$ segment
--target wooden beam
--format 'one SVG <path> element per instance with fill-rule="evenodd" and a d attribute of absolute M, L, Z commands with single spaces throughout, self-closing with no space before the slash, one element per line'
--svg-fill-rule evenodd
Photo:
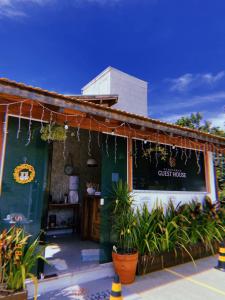
<path fill-rule="evenodd" d="M 193 139 L 183 137 L 169 134 L 165 132 L 160 131 L 156 131 L 146 127 L 143 131 L 139 126 L 133 127 L 128 126 L 130 125 L 125 125 L 122 127 L 118 127 L 121 125 L 121 121 L 110 119 L 106 122 L 105 118 L 84 113 L 75 110 L 69 109 L 65 109 L 64 113 L 71 115 L 67 117 L 68 125 L 74 127 L 80 127 L 81 129 L 85 129 L 93 131 L 111 133 L 113 128 L 117 128 L 114 131 L 115 134 L 120 135 L 127 137 L 132 137 L 138 139 L 144 139 L 145 137 L 152 142 L 164 144 L 174 145 L 178 147 L 194 149 L 204 151 L 215 151 L 214 147 L 212 144 Z M 42 107 L 33 101 L 34 104 L 32 114 L 32 118 L 39 120 L 41 119 L 43 110 Z M 58 107 L 51 107 L 51 109 L 56 109 L 55 114 L 53 110 L 52 120 L 60 124 L 64 124 L 66 119 L 65 115 L 57 114 L 58 110 Z M 31 101 L 26 101 L 22 107 L 22 117 L 30 118 Z M 9 106 L 9 113 L 19 117 L 20 103 L 12 105 Z M 47 107 L 44 113 L 43 121 L 49 122 L 50 118 L 50 112 Z M 225 154 L 225 147 L 221 147 L 220 151 Z M 5 106 L 0 106 L 0 112 L 5 110 Z"/>
<path fill-rule="evenodd" d="M 197 133 L 196 131 L 187 128 L 183 129 L 178 126 L 171 124 L 167 124 L 156 120 L 150 119 L 140 116 L 121 111 L 103 107 L 99 105 L 98 106 L 92 103 L 79 101 L 73 101 L 68 97 L 54 93 L 51 93 L 47 91 L 36 90 L 32 90 L 32 88 L 28 88 L 16 87 L 16 84 L 12 84 L 8 83 L 7 85 L 0 83 L 0 93 L 10 96 L 16 96 L 21 99 L 22 98 L 29 99 L 53 105 L 58 107 L 62 107 L 72 109 L 89 114 L 102 117 L 116 120 L 122 122 L 124 122 L 141 127 L 142 126 L 146 128 L 155 130 L 156 131 L 163 131 L 168 132 L 185 137 L 189 138 L 196 139 L 206 142 L 219 144 L 225 147 L 225 140 L 219 137 L 211 136 L 205 133 Z"/>

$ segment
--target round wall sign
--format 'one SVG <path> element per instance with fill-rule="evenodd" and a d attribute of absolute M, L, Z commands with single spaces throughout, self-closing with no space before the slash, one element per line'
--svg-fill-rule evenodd
<path fill-rule="evenodd" d="M 22 165 L 18 165 L 14 170 L 14 171 L 13 175 L 16 182 L 21 184 L 25 184 L 30 182 L 33 181 L 33 180 L 35 176 L 35 170 L 33 166 L 28 164 L 20 164 Z"/>

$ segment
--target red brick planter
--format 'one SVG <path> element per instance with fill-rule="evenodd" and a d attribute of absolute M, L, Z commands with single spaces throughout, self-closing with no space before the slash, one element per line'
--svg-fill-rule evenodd
<path fill-rule="evenodd" d="M 162 254 L 150 255 L 139 256 L 137 268 L 137 273 L 138 275 L 142 275 L 166 268 L 192 261 L 190 256 L 186 251 L 178 249 L 176 253 L 174 252 L 176 251 L 166 252 Z M 188 252 L 190 253 L 194 260 L 212 255 L 212 252 L 210 248 L 206 248 L 202 243 L 198 243 L 200 244 L 197 244 L 187 248 Z M 214 241 L 213 246 L 214 252 L 217 253 L 219 247 L 219 243 L 215 242 Z"/>

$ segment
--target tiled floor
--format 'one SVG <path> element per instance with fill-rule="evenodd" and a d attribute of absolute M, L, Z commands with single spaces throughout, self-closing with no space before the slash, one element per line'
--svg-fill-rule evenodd
<path fill-rule="evenodd" d="M 49 261 L 50 265 L 45 265 L 44 275 L 59 274 L 71 272 L 78 270 L 81 270 L 95 266 L 100 262 L 96 261 L 83 262 L 81 256 L 81 250 L 86 249 L 98 249 L 100 244 L 90 241 L 81 241 L 77 235 L 69 234 L 69 235 L 50 237 L 48 237 L 47 243 L 49 244 L 46 249 L 45 254 L 46 259 Z"/>

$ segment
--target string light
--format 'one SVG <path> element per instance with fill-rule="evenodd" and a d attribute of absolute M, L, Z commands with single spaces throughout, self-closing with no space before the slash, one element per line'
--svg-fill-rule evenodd
<path fill-rule="evenodd" d="M 135 151 L 134 152 L 135 166 L 137 169 L 137 141 L 135 137 L 134 141 Z"/>
<path fill-rule="evenodd" d="M 53 117 L 53 113 L 51 110 L 50 116 L 50 120 L 48 126 L 48 130 L 49 128 L 48 133 L 48 142 L 50 142 L 51 134 L 51 130 Z"/>
<path fill-rule="evenodd" d="M 89 136 L 88 141 L 88 156 L 91 156 L 91 139 L 92 141 L 91 132 L 91 117 L 90 120 L 90 125 L 88 135 Z"/>
<path fill-rule="evenodd" d="M 65 162 L 66 156 L 66 148 L 67 134 L 67 130 L 65 130 L 65 138 L 63 142 L 63 156 Z"/>
<path fill-rule="evenodd" d="M 151 165 L 151 160 L 152 162 L 151 157 L 151 151 L 152 153 L 151 148 L 151 141 L 149 141 L 149 151 L 150 155 L 149 156 L 149 161 Z"/>
<path fill-rule="evenodd" d="M 198 169 L 197 174 L 200 174 L 201 170 L 201 167 L 199 161 L 201 152 L 200 154 L 200 151 L 196 150 L 198 149 L 195 149 L 196 161 Z"/>
<path fill-rule="evenodd" d="M 108 144 L 108 134 L 106 134 L 106 138 L 105 142 L 106 146 L 106 153 L 109 158 Z"/>
<path fill-rule="evenodd" d="M 44 128 L 43 121 L 45 112 L 44 105 L 42 108 L 41 121 L 41 131 L 43 131 L 43 126 Z"/>
<path fill-rule="evenodd" d="M 123 127 L 124 129 L 124 136 L 126 136 L 126 126 L 130 127 L 131 132 L 135 132 L 135 129 L 131 127 L 129 123 L 124 122 L 117 126 L 111 127 L 107 125 L 109 123 L 100 122 L 94 118 L 92 117 L 94 121 L 102 126 L 106 127 L 108 130 L 112 130 L 112 134 L 114 134 L 116 128 Z M 68 117 L 70 116 L 73 117 L 76 115 L 72 114 L 67 114 L 52 110 L 50 108 L 46 107 L 41 103 L 37 101 L 35 102 L 42 107 L 41 124 L 41 130 L 43 127 L 43 122 L 45 111 L 45 110 L 49 111 L 51 116 L 54 114 L 60 115 Z M 20 125 L 21 120 L 22 110 L 22 103 L 26 102 L 30 102 L 30 100 L 26 99 L 28 100 L 19 101 L 8 103 L 0 103 L 1 106 L 6 106 L 6 112 L 11 104 L 12 105 L 20 103 L 20 108 L 18 124 L 17 137 L 18 139 L 20 134 L 21 128 L 21 123 Z M 184 150 L 182 147 L 182 150 L 181 157 L 183 161 L 183 157 L 185 154 L 185 165 L 191 156 L 191 151 L 192 151 L 189 147 L 189 153 L 187 156 L 187 151 L 186 146 Z M 210 145 L 206 144 L 209 150 L 211 144 L 212 152 L 215 152 L 216 156 L 218 153 L 218 149 L 215 145 L 214 143 L 210 143 Z M 30 143 L 31 135 L 31 130 L 32 120 L 29 120 L 30 130 L 28 136 L 28 144 Z M 144 139 L 144 144 L 148 143 L 147 142 L 146 139 L 149 139 L 149 135 L 145 135 L 140 133 L 140 134 Z M 80 141 L 80 123 L 77 129 L 77 137 L 78 141 Z M 51 134 L 51 129 L 52 121 L 50 121 L 49 126 L 49 137 Z M 159 139 L 159 130 L 157 130 L 157 137 L 156 141 L 158 145 Z M 4 121 L 4 132 L 6 132 L 6 125 Z M 140 131 L 144 131 L 145 127 L 142 127 Z M 80 115 L 79 116 L 82 117 L 82 121 L 84 116 L 83 114 L 82 114 Z M 99 136 L 98 138 L 98 145 L 100 146 Z M 175 158 L 177 155 L 177 149 L 176 147 L 176 151 Z M 167 132 L 163 132 L 165 137 L 166 133 Z M 65 128 L 66 126 L 68 124 L 65 124 Z M 190 144 L 190 139 L 189 141 L 189 146 Z M 33 107 L 33 103 L 32 101 L 32 105 Z M 106 120 L 109 121 L 110 124 L 110 120 Z M 78 117 L 78 116 L 77 114 L 76 117 Z M 182 141 L 182 136 L 181 139 Z M 186 139 L 185 142 L 186 144 Z"/>
<path fill-rule="evenodd" d="M 117 137 L 115 134 L 115 142 L 114 151 L 114 155 L 115 165 L 117 161 Z"/>
<path fill-rule="evenodd" d="M 22 109 L 23 102 L 21 102 L 20 105 L 19 113 L 18 124 L 17 135 L 17 139 L 19 139 L 19 137 L 21 130 L 21 123 Z"/>
<path fill-rule="evenodd" d="M 77 139 L 79 143 L 80 141 L 80 123 L 79 126 L 77 128 Z"/>
<path fill-rule="evenodd" d="M 6 105 L 5 116 L 3 124 L 3 130 L 5 135 L 8 134 L 7 127 L 7 121 L 9 109 L 9 105 Z"/>
<path fill-rule="evenodd" d="M 98 146 L 100 149 L 100 127 L 99 125 L 98 137 L 97 138 Z"/>
<path fill-rule="evenodd" d="M 156 164 L 155 165 L 157 169 L 158 163 L 158 144 L 156 144 L 155 150 L 156 148 L 155 154 Z"/>
<path fill-rule="evenodd" d="M 32 119 L 32 113 L 33 107 L 33 103 L 32 101 L 31 105 L 29 118 L 28 133 L 28 139 L 26 144 L 24 145 L 27 146 L 30 144 L 31 138 L 31 133 Z"/>
<path fill-rule="evenodd" d="M 68 118 L 66 114 L 66 118 L 66 119 L 64 123 L 64 127 L 66 131 L 67 130 L 69 129 L 68 123 L 68 119 L 67 118 Z"/>
<path fill-rule="evenodd" d="M 187 143 L 186 145 L 186 138 L 185 141 L 185 167 L 186 165 L 188 160 L 187 151 L 186 152 L 187 148 L 186 150 Z"/>

